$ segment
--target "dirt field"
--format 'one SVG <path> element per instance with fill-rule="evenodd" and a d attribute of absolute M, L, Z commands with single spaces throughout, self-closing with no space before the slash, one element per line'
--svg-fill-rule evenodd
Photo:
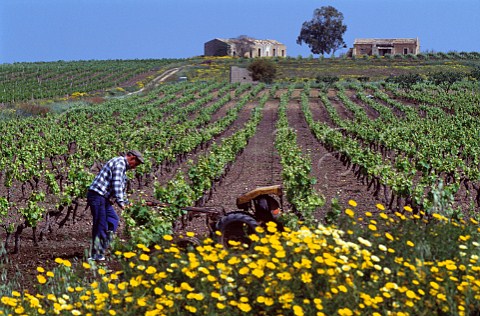
<path fill-rule="evenodd" d="M 257 128 L 257 132 L 250 140 L 244 151 L 239 155 L 221 183 L 216 183 L 214 192 L 205 206 L 222 206 L 227 210 L 236 210 L 235 201 L 238 196 L 259 186 L 282 184 L 280 158 L 274 146 L 275 138 L 275 128 L 278 115 L 279 99 L 272 99 L 266 103 L 262 119 Z M 288 108 L 289 125 L 297 131 L 297 140 L 304 153 L 310 155 L 312 162 L 312 175 L 318 180 L 315 187 L 325 198 L 326 204 L 315 216 L 321 221 L 333 198 L 338 198 L 341 205 L 346 206 L 350 198 L 357 201 L 359 210 L 375 210 L 375 203 L 385 203 L 385 201 L 375 199 L 372 192 L 368 191 L 366 185 L 357 180 L 353 172 L 346 167 L 313 136 L 308 127 L 300 107 L 298 99 L 292 98 Z M 90 244 L 91 217 L 84 204 L 79 207 L 76 221 L 67 223 L 62 229 L 58 229 L 41 241 L 38 247 L 34 247 L 31 238 L 31 231 L 26 230 L 23 236 L 20 253 L 7 255 L 6 259 L 11 274 L 21 270 L 24 278 L 30 279 L 36 275 L 36 266 L 48 267 L 54 266 L 54 259 L 59 257 L 73 261 L 83 260 Z M 249 103 L 242 109 L 236 122 L 213 142 L 230 135 L 241 127 L 250 117 L 250 111 L 257 103 Z M 332 124 L 324 107 L 317 97 L 311 96 L 310 107 L 315 120 Z M 197 217 L 190 223 L 188 229 L 202 235 L 206 233 L 203 217 Z M 185 160 L 176 164 L 169 172 L 165 171 L 161 176 L 160 183 L 166 183 L 175 174 L 176 170 L 185 168 L 186 164 Z M 212 120 L 222 117 L 234 103 L 230 101 L 216 113 Z M 333 103 L 342 116 L 351 117 L 351 113 L 339 102 Z M 188 161 L 207 151 L 208 146 L 187 156 Z M 147 194 L 153 194 L 153 185 L 146 188 Z M 123 238 L 122 227 L 119 228 L 119 238 Z M 134 200 L 138 197 L 133 195 L 130 199 Z"/>

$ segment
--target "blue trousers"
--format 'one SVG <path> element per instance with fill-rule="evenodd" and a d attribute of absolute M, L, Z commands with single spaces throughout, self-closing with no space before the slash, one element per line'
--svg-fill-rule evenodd
<path fill-rule="evenodd" d="M 113 206 L 109 199 L 101 195 L 94 191 L 89 190 L 87 194 L 87 202 L 90 207 L 93 220 L 92 233 L 92 241 L 91 256 L 104 255 L 106 250 L 108 247 L 118 227 L 119 222 L 119 218 L 113 207 Z"/>

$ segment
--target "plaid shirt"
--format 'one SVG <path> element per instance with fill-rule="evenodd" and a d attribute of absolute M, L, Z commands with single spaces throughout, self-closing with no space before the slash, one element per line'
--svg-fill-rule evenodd
<path fill-rule="evenodd" d="M 130 204 L 125 195 L 126 177 L 126 172 L 129 167 L 126 158 L 121 156 L 113 158 L 106 163 L 96 177 L 89 188 L 90 189 L 109 199 L 113 197 L 122 209 L 126 204 Z"/>

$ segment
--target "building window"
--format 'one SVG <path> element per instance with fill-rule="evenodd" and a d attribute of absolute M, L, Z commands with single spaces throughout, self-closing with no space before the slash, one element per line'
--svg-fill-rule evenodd
<path fill-rule="evenodd" d="M 273 53 L 272 56 L 275 57 L 276 55 L 276 49 L 273 49 Z"/>
<path fill-rule="evenodd" d="M 404 56 L 405 55 L 408 54 L 408 48 L 404 48 L 403 51 Z"/>
<path fill-rule="evenodd" d="M 258 57 L 261 57 L 261 50 L 262 49 L 258 48 Z"/>
<path fill-rule="evenodd" d="M 286 51 L 282 50 L 282 57 L 285 57 L 285 52 Z"/>

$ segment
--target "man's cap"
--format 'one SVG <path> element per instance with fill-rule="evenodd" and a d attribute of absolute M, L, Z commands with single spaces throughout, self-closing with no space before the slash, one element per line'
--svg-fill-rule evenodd
<path fill-rule="evenodd" d="M 127 155 L 132 155 L 136 157 L 140 162 L 141 163 L 143 164 L 144 163 L 144 159 L 142 154 L 138 151 L 136 150 L 131 150 L 127 152 Z"/>

